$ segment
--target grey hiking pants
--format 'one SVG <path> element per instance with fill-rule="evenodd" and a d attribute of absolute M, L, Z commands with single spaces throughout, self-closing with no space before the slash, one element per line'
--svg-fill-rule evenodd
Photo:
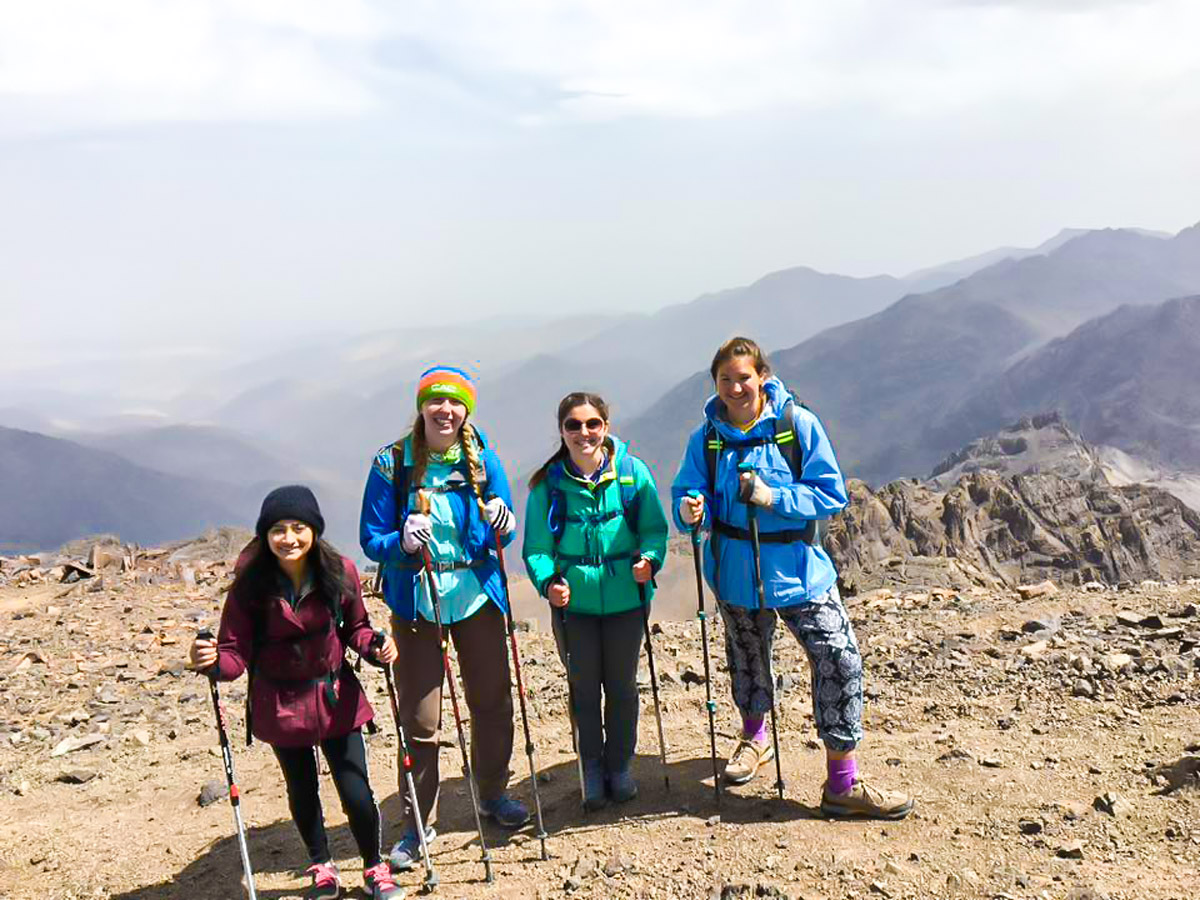
<path fill-rule="evenodd" d="M 810 664 L 814 718 L 819 736 L 828 748 L 837 752 L 849 752 L 862 739 L 863 675 L 862 660 L 847 612 L 835 585 L 826 594 L 805 603 L 762 611 L 718 602 L 725 627 L 725 645 L 734 701 L 744 719 L 761 717 L 771 709 L 775 681 L 770 668 L 770 654 L 777 616 L 804 647 Z"/>
<path fill-rule="evenodd" d="M 639 713 L 637 674 L 643 637 L 642 610 L 637 608 L 625 612 L 606 615 L 565 614 L 566 632 L 564 636 L 557 614 L 554 618 L 554 631 L 560 657 L 567 671 L 574 697 L 574 710 L 579 736 L 581 758 L 586 761 L 603 761 L 608 772 L 623 771 L 628 767 L 635 751 Z"/>

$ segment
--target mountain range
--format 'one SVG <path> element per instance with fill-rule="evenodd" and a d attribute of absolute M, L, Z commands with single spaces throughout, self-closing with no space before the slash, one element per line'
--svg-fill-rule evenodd
<path fill-rule="evenodd" d="M 524 478 L 557 444 L 553 415 L 559 397 L 573 389 L 595 389 L 611 401 L 616 429 L 650 465 L 665 489 L 711 388 L 706 361 L 719 342 L 739 331 L 757 338 L 770 351 L 775 371 L 823 418 L 846 472 L 876 485 L 901 476 L 925 475 L 951 452 L 1015 419 L 1055 408 L 1091 442 L 1129 456 L 1128 471 L 1142 466 L 1200 472 L 1196 383 L 1200 281 L 1200 225 L 1173 236 L 1129 230 L 1065 231 L 1036 249 L 1002 249 L 904 277 L 849 278 L 798 267 L 647 315 L 605 315 L 539 320 L 512 318 L 430 330 L 398 329 L 360 337 L 329 336 L 307 348 L 269 355 L 206 378 L 149 417 L 112 418 L 117 409 L 81 401 L 29 403 L 13 388 L 0 392 L 0 424 L 42 431 L 121 458 L 136 467 L 149 495 L 164 490 L 164 475 L 203 494 L 236 525 L 252 521 L 258 497 L 271 484 L 304 479 L 320 490 L 334 540 L 353 549 L 361 486 L 375 449 L 406 432 L 412 421 L 415 378 L 429 363 L 463 363 L 479 376 L 479 421 L 505 462 L 521 510 Z M 101 508 L 115 509 L 132 479 L 127 469 L 122 478 L 88 480 Z M 32 538 L 6 515 L 0 519 L 0 541 Z M 105 525 L 133 540 L 146 517 L 140 511 L 127 527 Z M 6 460 L 0 474 L 32 470 L 30 460 Z M 191 527 L 145 538 L 161 540 L 196 531 Z M 209 521 L 206 507 L 196 507 L 197 520 Z"/>

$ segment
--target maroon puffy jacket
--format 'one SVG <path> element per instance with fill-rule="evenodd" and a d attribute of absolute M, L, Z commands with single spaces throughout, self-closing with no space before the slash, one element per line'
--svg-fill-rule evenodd
<path fill-rule="evenodd" d="M 368 657 L 373 634 L 362 598 L 360 578 L 353 563 L 343 556 L 345 589 L 341 599 L 343 624 L 336 628 L 326 596 L 317 588 L 302 596 L 294 610 L 281 592 L 266 598 L 246 598 L 231 590 L 223 607 L 218 637 L 217 680 L 233 681 L 253 663 L 249 697 L 253 736 L 276 747 L 313 746 L 326 739 L 344 736 L 372 719 L 373 712 L 351 667 L 343 661 L 346 646 Z"/>

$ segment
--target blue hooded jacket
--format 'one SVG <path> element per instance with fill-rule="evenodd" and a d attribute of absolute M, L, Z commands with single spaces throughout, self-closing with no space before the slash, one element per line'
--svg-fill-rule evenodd
<path fill-rule="evenodd" d="M 410 474 L 407 495 L 402 498 L 402 509 L 398 515 L 394 493 L 392 444 L 385 446 L 376 454 L 365 487 L 360 522 L 360 544 L 365 555 L 380 564 L 383 576 L 383 591 L 386 604 L 400 619 L 415 620 L 417 585 L 422 575 L 421 556 L 406 553 L 402 546 L 402 530 L 416 487 L 411 480 L 412 463 L 411 438 L 405 438 L 403 449 L 405 464 Z M 476 573 L 485 593 L 502 611 L 506 611 L 508 603 L 494 550 L 495 537 L 492 525 L 482 516 L 472 491 L 459 491 L 449 495 L 454 520 L 459 524 L 459 531 L 465 556 L 472 560 L 484 559 Z M 482 432 L 475 430 L 481 444 L 480 460 L 487 472 L 483 489 L 485 501 L 498 496 L 512 510 L 512 501 L 508 481 L 498 457 L 488 446 Z M 513 533 L 500 541 L 505 547 L 513 540 Z"/>
<path fill-rule="evenodd" d="M 739 463 L 751 462 L 757 475 L 772 489 L 773 507 L 757 509 L 760 534 L 803 528 L 808 520 L 829 518 L 847 505 L 846 488 L 832 446 L 817 416 L 796 402 L 792 407 L 802 477 L 795 482 L 786 458 L 774 442 L 776 423 L 790 395 L 782 382 L 773 376 L 764 381 L 765 404 L 758 422 L 745 434 L 722 417 L 723 405 L 716 395 L 707 400 L 704 412 L 726 446 L 718 454 L 714 486 L 709 486 L 705 452 L 705 424 L 692 432 L 672 487 L 672 515 L 678 529 L 689 532 L 679 515 L 679 500 L 692 489 L 704 495 L 705 516 L 701 526 L 710 529 L 714 512 L 719 520 L 740 529 L 748 529 L 747 505 L 738 499 Z M 824 549 L 799 540 L 791 543 L 761 543 L 761 567 L 766 603 L 773 608 L 801 604 L 824 594 L 836 583 L 836 569 Z M 718 535 L 720 584 L 715 583 L 711 533 L 705 545 L 704 568 L 707 581 L 722 602 L 748 608 L 758 607 L 751 542 Z M 734 445 L 758 437 L 765 442 L 744 448 Z"/>

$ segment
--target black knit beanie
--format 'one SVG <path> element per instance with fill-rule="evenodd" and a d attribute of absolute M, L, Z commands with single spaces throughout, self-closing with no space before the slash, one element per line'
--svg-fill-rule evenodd
<path fill-rule="evenodd" d="M 264 541 L 270 528 L 280 520 L 291 519 L 306 523 L 313 529 L 315 536 L 319 538 L 325 529 L 325 522 L 314 494 L 308 487 L 301 485 L 287 485 L 273 490 L 264 498 L 255 530 L 258 537 Z"/>

